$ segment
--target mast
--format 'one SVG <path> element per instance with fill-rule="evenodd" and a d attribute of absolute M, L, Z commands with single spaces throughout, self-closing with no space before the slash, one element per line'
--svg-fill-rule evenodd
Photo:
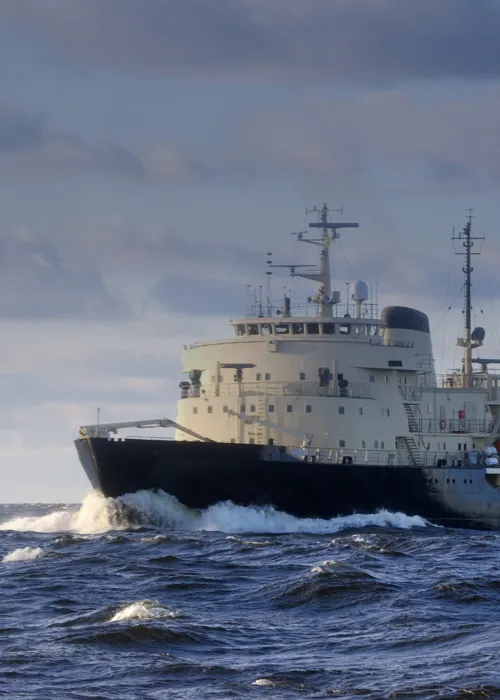
<path fill-rule="evenodd" d="M 359 228 L 359 223 L 333 222 L 328 222 L 328 214 L 332 211 L 343 213 L 343 209 L 329 209 L 325 203 L 322 208 L 305 209 L 307 214 L 314 212 L 317 216 L 317 221 L 309 223 L 309 228 L 322 229 L 321 237 L 315 238 L 305 237 L 307 231 L 293 232 L 299 242 L 309 243 L 320 247 L 320 267 L 311 269 L 311 265 L 304 264 L 270 265 L 274 267 L 284 267 L 289 268 L 291 276 L 301 277 L 319 282 L 318 293 L 309 300 L 318 304 L 320 317 L 330 318 L 333 316 L 332 303 L 338 303 L 332 300 L 329 249 L 334 240 L 341 237 L 337 229 L 344 228 Z M 296 268 L 310 268 L 302 272 L 296 272 Z"/>
<path fill-rule="evenodd" d="M 464 252 L 455 250 L 455 253 L 459 255 L 465 255 L 465 264 L 462 269 L 465 275 L 464 292 L 464 310 L 465 314 L 464 337 L 457 340 L 457 346 L 464 347 L 463 371 L 462 369 L 463 381 L 463 387 L 468 388 L 471 386 L 472 373 L 472 350 L 480 346 L 481 342 L 477 343 L 472 339 L 471 316 L 472 307 L 471 298 L 471 292 L 472 288 L 471 275 L 474 269 L 471 264 L 471 255 L 481 255 L 481 249 L 473 253 L 474 242 L 478 240 L 484 240 L 484 236 L 472 236 L 472 215 L 473 209 L 468 209 L 468 219 L 466 224 L 458 236 L 453 235 L 451 241 L 461 241 Z"/>

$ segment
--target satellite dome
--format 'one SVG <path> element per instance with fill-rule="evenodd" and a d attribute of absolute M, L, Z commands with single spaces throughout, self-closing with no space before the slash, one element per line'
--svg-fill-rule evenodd
<path fill-rule="evenodd" d="M 358 281 L 354 283 L 353 288 L 352 299 L 357 302 L 363 302 L 368 300 L 368 289 L 367 284 L 363 281 Z"/>
<path fill-rule="evenodd" d="M 482 327 L 476 327 L 472 332 L 471 337 L 472 341 L 477 342 L 483 342 L 485 337 L 485 329 Z"/>

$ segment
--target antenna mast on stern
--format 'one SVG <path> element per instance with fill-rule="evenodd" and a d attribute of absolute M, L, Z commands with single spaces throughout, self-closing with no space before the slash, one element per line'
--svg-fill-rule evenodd
<path fill-rule="evenodd" d="M 471 299 L 471 292 L 472 288 L 471 275 L 474 269 L 471 264 L 471 255 L 481 255 L 481 250 L 473 252 L 474 241 L 480 240 L 484 240 L 484 236 L 471 236 L 472 215 L 473 209 L 468 209 L 468 220 L 465 226 L 457 236 L 453 235 L 451 241 L 460 241 L 465 250 L 462 252 L 455 250 L 455 254 L 460 255 L 465 255 L 465 264 L 462 269 L 465 274 L 464 293 L 464 310 L 465 314 L 464 337 L 457 340 L 457 346 L 464 348 L 463 372 L 463 388 L 470 388 L 472 383 L 472 350 L 482 345 L 482 342 L 475 342 L 471 334 L 471 312 L 472 308 Z"/>

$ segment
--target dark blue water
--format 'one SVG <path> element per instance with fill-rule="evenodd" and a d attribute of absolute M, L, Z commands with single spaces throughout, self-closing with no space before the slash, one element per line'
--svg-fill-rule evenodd
<path fill-rule="evenodd" d="M 218 505 L 202 513 L 186 510 L 167 497 L 140 494 L 115 503 L 91 494 L 81 506 L 0 505 L 0 695 L 16 698 L 114 698 L 160 699 L 239 698 L 464 698 L 500 698 L 500 534 L 434 528 L 417 518 L 386 514 L 321 521 L 299 520 L 273 511 Z"/>

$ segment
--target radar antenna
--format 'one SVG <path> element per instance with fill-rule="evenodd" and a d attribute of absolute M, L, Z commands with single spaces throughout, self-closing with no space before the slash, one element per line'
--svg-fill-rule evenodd
<path fill-rule="evenodd" d="M 462 269 L 465 275 L 464 292 L 464 310 L 465 314 L 464 337 L 457 340 L 457 346 L 464 347 L 463 374 L 463 387 L 470 388 L 472 381 L 472 350 L 482 345 L 482 341 L 474 343 L 474 339 L 471 335 L 471 292 L 472 288 L 471 275 L 474 269 L 471 264 L 471 255 L 481 255 L 481 248 L 476 252 L 471 251 L 475 241 L 482 241 L 486 238 L 483 236 L 472 236 L 471 233 L 473 209 L 468 209 L 468 219 L 466 224 L 462 230 L 458 235 L 453 234 L 451 241 L 458 241 L 462 244 L 464 251 L 455 249 L 455 254 L 460 255 L 465 255 L 465 264 Z"/>
<path fill-rule="evenodd" d="M 333 317 L 332 304 L 333 299 L 332 295 L 330 270 L 329 249 L 334 240 L 340 237 L 338 229 L 343 228 L 355 228 L 359 227 L 359 223 L 335 222 L 328 221 L 330 212 L 337 212 L 343 215 L 343 207 L 336 209 L 329 209 L 325 203 L 322 208 L 315 207 L 311 209 L 306 208 L 306 214 L 316 213 L 318 221 L 309 223 L 309 228 L 317 228 L 322 229 L 321 236 L 317 238 L 307 238 L 301 233 L 297 234 L 297 240 L 303 242 L 321 247 L 320 256 L 320 264 L 319 269 L 310 272 L 296 273 L 299 276 L 319 282 L 319 288 L 317 298 L 320 309 L 320 315 L 324 317 Z"/>
<path fill-rule="evenodd" d="M 333 317 L 332 304 L 339 302 L 337 297 L 332 297 L 329 256 L 329 248 L 335 239 L 341 237 L 337 229 L 344 228 L 359 228 L 359 223 L 331 222 L 327 221 L 329 213 L 334 211 L 343 214 L 343 208 L 337 209 L 329 209 L 325 203 L 322 208 L 315 207 L 311 209 L 306 208 L 306 214 L 315 213 L 318 221 L 309 223 L 309 229 L 314 228 L 322 229 L 321 235 L 315 238 L 307 237 L 308 231 L 295 232 L 290 235 L 296 235 L 297 241 L 312 244 L 320 247 L 320 263 L 319 268 L 306 264 L 270 265 L 274 267 L 285 267 L 289 269 L 291 276 L 296 276 L 319 282 L 318 294 L 311 298 L 318 303 L 320 316 L 329 318 Z M 309 268 L 301 272 L 297 272 L 297 268 Z"/>

